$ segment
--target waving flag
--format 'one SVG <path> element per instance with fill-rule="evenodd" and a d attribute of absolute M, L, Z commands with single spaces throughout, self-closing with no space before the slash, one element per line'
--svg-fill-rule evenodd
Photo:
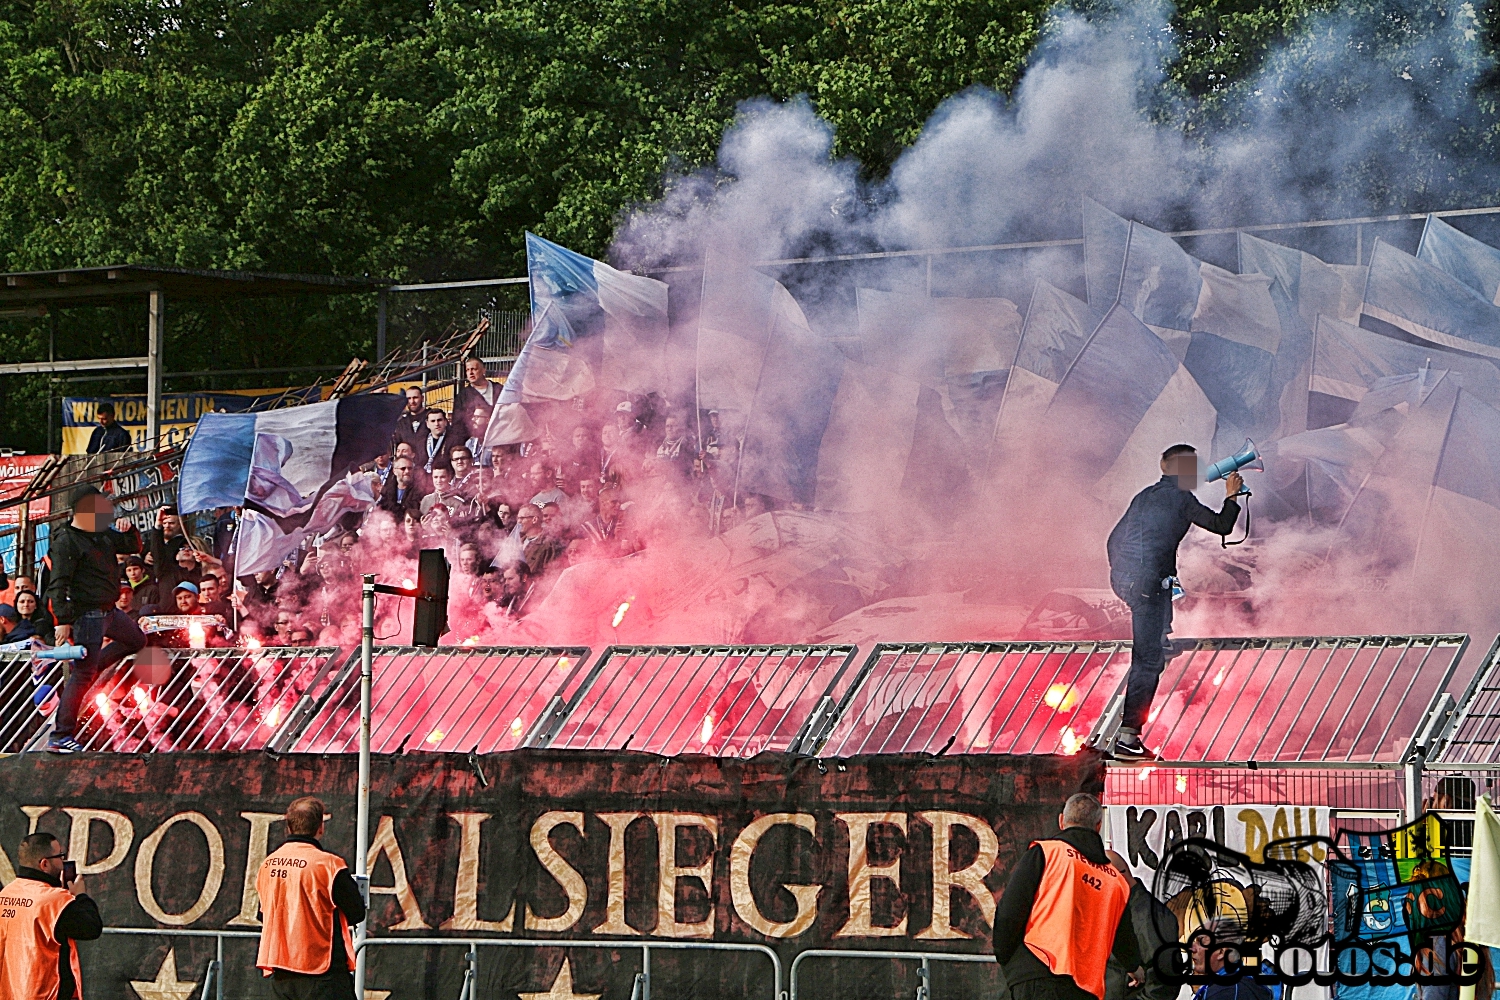
<path fill-rule="evenodd" d="M 1343 402 L 1338 409 L 1328 402 L 1323 405 L 1320 426 L 1344 422 L 1355 406 L 1380 379 L 1417 372 L 1425 368 L 1449 371 L 1462 387 L 1491 406 L 1500 406 L 1500 368 L 1488 360 L 1441 349 L 1432 345 L 1410 344 L 1324 316 L 1320 318 L 1315 337 L 1309 391 Z"/>
<path fill-rule="evenodd" d="M 1433 215 L 1429 215 L 1422 235 L 1417 254 L 1418 259 L 1435 267 L 1453 277 L 1493 304 L 1500 305 L 1500 251 L 1462 232 Z"/>
<path fill-rule="evenodd" d="M 1243 275 L 1258 273 L 1270 277 L 1294 305 L 1309 330 L 1315 327 L 1319 316 L 1326 315 L 1348 323 L 1356 323 L 1369 267 L 1352 265 L 1331 265 L 1308 253 L 1255 237 L 1241 232 L 1238 236 L 1239 272 Z"/>
<path fill-rule="evenodd" d="M 1123 265 L 1130 232 L 1130 223 L 1092 200 L 1085 197 L 1082 208 L 1083 220 L 1086 297 L 1089 305 L 1102 314 L 1119 299 Z"/>
<path fill-rule="evenodd" d="M 1059 445 L 1058 455 L 1072 454 L 1082 473 L 1095 480 L 1094 495 L 1109 506 L 1123 508 L 1132 494 L 1153 477 L 1160 452 L 1167 444 L 1211 442 L 1217 417 L 1213 406 L 1191 375 L 1164 344 L 1121 303 L 1110 309 L 1064 376 L 1047 410 L 1048 420 L 1067 440 Z"/>
<path fill-rule="evenodd" d="M 1102 318 L 1090 305 L 1042 280 L 1037 281 L 1027 308 L 1015 357 L 1008 371 L 990 449 L 989 464 L 992 469 L 1022 455 L 1063 377 Z"/>
<path fill-rule="evenodd" d="M 661 352 L 667 336 L 667 286 L 659 281 L 626 273 L 527 232 L 526 239 L 533 328 L 501 393 L 500 403 L 570 399 L 590 391 L 597 383 L 628 392 L 646 392 L 660 388 Z"/>
<path fill-rule="evenodd" d="M 328 530 L 344 510 L 366 509 L 376 499 L 369 490 L 351 482 L 354 471 L 387 449 L 404 400 L 399 394 L 379 393 L 255 413 L 208 413 L 201 418 L 185 453 L 178 480 L 178 505 L 182 514 L 219 507 L 244 507 L 242 527 L 262 544 L 252 552 L 241 539 L 235 567 L 239 576 L 275 566 L 279 560 L 266 554 L 279 550 L 290 551 L 306 536 Z"/>
<path fill-rule="evenodd" d="M 1360 325 L 1405 339 L 1411 337 L 1448 348 L 1500 359 L 1500 309 L 1455 277 L 1378 239 L 1372 254 Z"/>

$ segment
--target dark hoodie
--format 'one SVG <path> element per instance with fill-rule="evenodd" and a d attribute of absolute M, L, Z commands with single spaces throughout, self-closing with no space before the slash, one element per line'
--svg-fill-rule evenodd
<path fill-rule="evenodd" d="M 111 529 L 99 532 L 86 532 L 69 523 L 53 531 L 50 550 L 51 570 L 48 593 L 52 613 L 59 625 L 70 625 L 85 612 L 111 609 L 119 596 L 119 563 L 116 556 L 139 553 L 141 546 L 140 536 L 134 528 L 124 534 Z"/>

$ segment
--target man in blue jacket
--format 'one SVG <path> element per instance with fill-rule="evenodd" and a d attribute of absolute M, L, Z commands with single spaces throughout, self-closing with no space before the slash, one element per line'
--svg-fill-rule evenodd
<path fill-rule="evenodd" d="M 1233 531 L 1240 509 L 1234 498 L 1242 490 L 1243 479 L 1237 472 L 1225 477 L 1226 497 L 1221 512 L 1214 512 L 1192 495 L 1198 480 L 1197 453 L 1191 445 L 1176 444 L 1163 451 L 1160 461 L 1162 478 L 1136 495 L 1110 535 L 1107 544 L 1112 590 L 1130 607 L 1132 620 L 1132 652 L 1122 722 L 1113 752 L 1117 759 L 1148 760 L 1156 757 L 1140 740 L 1165 662 L 1172 617 L 1172 593 L 1177 574 L 1176 551 L 1192 524 L 1224 537 Z"/>

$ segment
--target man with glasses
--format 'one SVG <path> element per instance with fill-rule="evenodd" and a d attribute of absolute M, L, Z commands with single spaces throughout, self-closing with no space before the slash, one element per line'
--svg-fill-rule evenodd
<path fill-rule="evenodd" d="M 20 840 L 17 877 L 0 889 L 0 996 L 17 1000 L 73 1000 L 82 996 L 79 955 L 72 942 L 98 940 L 104 927 L 96 902 L 84 893 L 83 879 L 70 871 L 66 855 L 55 835 L 39 831 Z M 74 876 L 65 885 L 63 879 L 67 874 Z"/>

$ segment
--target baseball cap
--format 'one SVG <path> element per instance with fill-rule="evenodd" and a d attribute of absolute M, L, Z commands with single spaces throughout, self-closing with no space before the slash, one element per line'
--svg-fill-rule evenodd
<path fill-rule="evenodd" d="M 20 616 L 16 609 L 11 604 L 0 604 L 0 618 L 5 618 L 14 621 L 20 621 Z"/>
<path fill-rule="evenodd" d="M 173 590 L 186 590 L 196 595 L 200 592 L 198 586 L 189 581 L 181 581 Z"/>

